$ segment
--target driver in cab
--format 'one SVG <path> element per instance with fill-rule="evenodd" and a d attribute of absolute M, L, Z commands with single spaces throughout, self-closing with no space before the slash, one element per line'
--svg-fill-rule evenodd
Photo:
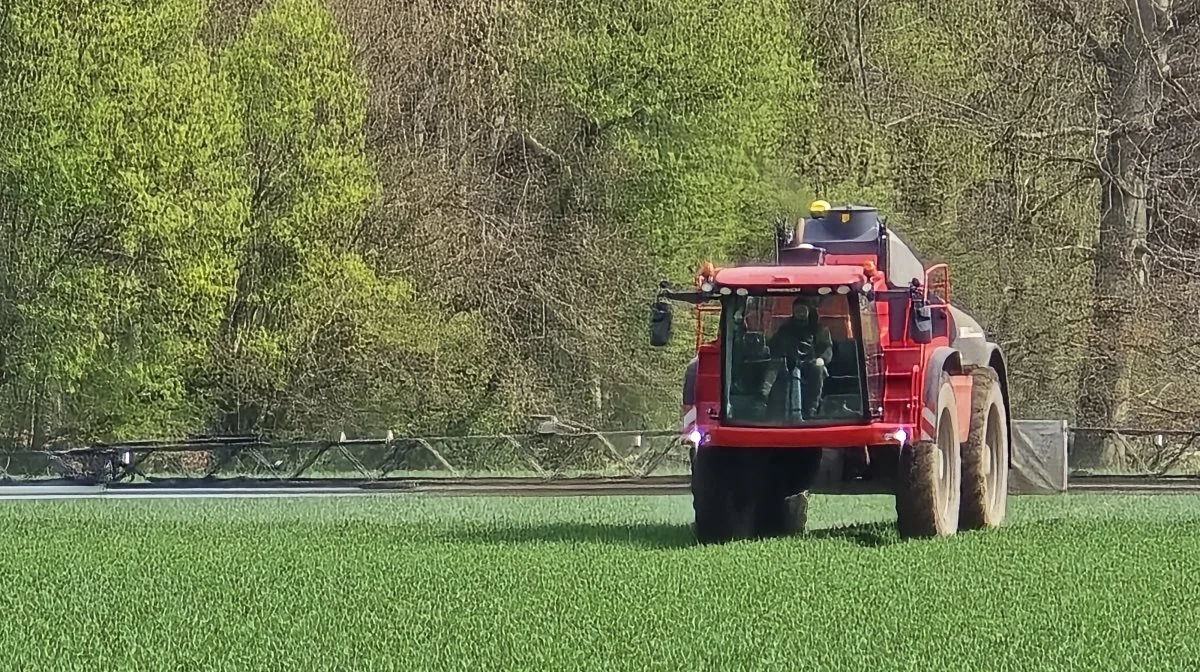
<path fill-rule="evenodd" d="M 826 373 L 825 365 L 833 356 L 832 338 L 828 329 L 818 323 L 817 305 L 819 298 L 799 296 L 793 302 L 791 317 L 782 323 L 767 343 L 773 359 L 783 359 L 787 372 L 799 367 L 801 373 L 803 412 L 805 417 L 812 417 L 819 411 Z M 775 386 L 781 368 L 773 366 L 766 374 L 761 393 L 771 403 L 780 390 L 786 390 L 786 385 Z"/>

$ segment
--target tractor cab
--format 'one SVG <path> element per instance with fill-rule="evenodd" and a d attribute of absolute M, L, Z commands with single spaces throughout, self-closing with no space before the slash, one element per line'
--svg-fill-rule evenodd
<path fill-rule="evenodd" d="M 816 266 L 750 266 L 702 270 L 702 283 L 692 292 L 662 291 L 660 298 L 684 301 L 698 305 L 697 318 L 716 312 L 720 319 L 717 337 L 705 343 L 702 330 L 697 329 L 697 349 L 700 360 L 700 376 L 719 386 L 719 407 L 710 410 L 724 427 L 782 428 L 870 422 L 878 393 L 879 377 L 874 375 L 881 354 L 872 285 L 861 265 Z M 664 345 L 669 335 L 655 333 L 664 313 L 652 312 L 651 342 Z"/>

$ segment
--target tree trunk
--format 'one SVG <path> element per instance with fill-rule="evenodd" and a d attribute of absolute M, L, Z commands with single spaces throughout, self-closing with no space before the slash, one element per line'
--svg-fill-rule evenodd
<path fill-rule="evenodd" d="M 1094 261 L 1093 308 L 1089 352 L 1077 392 L 1077 425 L 1088 427 L 1123 427 L 1131 421 L 1131 379 L 1134 373 L 1132 354 L 1140 347 L 1134 331 L 1134 318 L 1145 292 L 1145 267 L 1142 256 L 1147 248 L 1148 216 L 1147 200 L 1152 162 L 1152 131 L 1163 88 L 1156 64 L 1162 28 L 1156 29 L 1157 9 L 1151 0 L 1128 0 L 1131 12 L 1121 43 L 1106 50 L 1106 69 L 1110 116 L 1100 167 L 1100 226 Z M 1125 448 L 1114 434 L 1090 433 L 1076 443 L 1072 462 L 1075 467 L 1127 468 Z"/>

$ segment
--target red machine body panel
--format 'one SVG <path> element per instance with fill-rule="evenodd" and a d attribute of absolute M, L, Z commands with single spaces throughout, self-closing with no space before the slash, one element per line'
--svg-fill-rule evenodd
<path fill-rule="evenodd" d="M 844 285 L 866 281 L 865 271 L 860 263 L 855 265 L 845 265 L 799 266 L 795 267 L 781 266 L 748 266 L 723 268 L 716 271 L 712 279 L 720 285 L 749 287 L 779 288 L 784 289 L 805 286 L 832 285 Z"/>
<path fill-rule="evenodd" d="M 706 430 L 701 427 L 704 442 L 727 447 L 746 447 L 791 449 L 860 448 L 867 446 L 896 442 L 898 432 L 904 432 L 906 436 L 912 436 L 912 427 L 904 424 L 886 423 L 869 423 L 864 425 L 834 425 L 826 427 L 796 428 L 762 428 L 724 427 L 713 424 Z"/>

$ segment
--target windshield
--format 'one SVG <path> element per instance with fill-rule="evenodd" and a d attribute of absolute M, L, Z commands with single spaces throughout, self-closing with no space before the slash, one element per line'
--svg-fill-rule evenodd
<path fill-rule="evenodd" d="M 830 294 L 825 295 L 731 296 L 724 299 L 722 326 L 724 421 L 731 425 L 775 427 L 833 423 L 865 419 L 864 369 L 858 336 L 861 326 L 857 295 Z"/>

